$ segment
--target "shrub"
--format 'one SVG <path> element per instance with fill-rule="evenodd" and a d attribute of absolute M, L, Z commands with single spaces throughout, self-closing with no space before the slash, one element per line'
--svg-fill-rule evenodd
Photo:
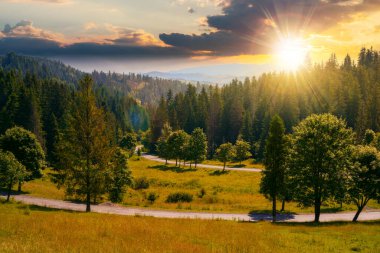
<path fill-rule="evenodd" d="M 152 205 L 155 201 L 159 196 L 157 193 L 152 192 L 150 192 L 147 197 L 147 199 Z"/>
<path fill-rule="evenodd" d="M 202 188 L 199 193 L 198 196 L 199 198 L 203 198 L 206 194 L 206 190 L 203 188 Z"/>
<path fill-rule="evenodd" d="M 178 192 L 176 193 L 172 193 L 168 195 L 166 202 L 170 203 L 187 202 L 191 202 L 193 200 L 193 196 L 191 194 L 182 192 Z"/>
<path fill-rule="evenodd" d="M 143 177 L 135 179 L 133 187 L 134 190 L 147 189 L 149 188 L 149 182 L 147 178 L 146 177 Z"/>

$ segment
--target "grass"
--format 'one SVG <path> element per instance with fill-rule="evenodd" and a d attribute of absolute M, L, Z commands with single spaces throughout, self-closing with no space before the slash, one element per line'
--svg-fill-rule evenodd
<path fill-rule="evenodd" d="M 165 166 L 161 163 L 142 159 L 138 160 L 134 158 L 128 161 L 134 178 L 141 178 L 145 177 L 149 182 L 149 188 L 138 190 L 128 189 L 123 202 L 124 205 L 131 206 L 147 207 L 157 209 L 187 210 L 209 212 L 234 212 L 238 213 L 261 212 L 271 209 L 271 202 L 265 199 L 263 195 L 259 193 L 259 186 L 262 174 L 258 173 L 231 171 L 223 172 L 216 170 L 201 168 L 196 169 L 184 168 L 180 168 L 172 166 Z M 50 182 L 49 175 L 50 171 L 45 171 L 44 178 L 25 183 L 23 190 L 31 195 L 41 197 L 60 199 L 64 199 L 64 191 L 56 188 L 54 184 Z M 189 203 L 168 203 L 166 200 L 169 195 L 178 192 L 185 192 L 193 195 L 193 201 Z M 332 212 L 350 210 L 356 210 L 353 205 L 343 205 L 342 210 L 338 204 L 333 203 L 322 207 L 322 212 Z M 286 203 L 286 212 L 307 213 L 313 212 L 313 208 L 302 209 L 295 203 Z M 375 208 L 380 208 L 380 205 L 373 200 L 368 206 Z M 153 203 L 149 198 L 153 194 L 157 197 Z M 277 207 L 281 207 L 280 202 Z"/>
<path fill-rule="evenodd" d="M 303 224 L 272 224 L 267 222 L 251 223 L 243 223 L 228 221 L 196 220 L 180 219 L 181 220 L 161 219 L 146 217 L 129 217 L 103 214 L 66 212 L 13 203 L 5 204 L 0 204 L 0 252 L 39 252 L 167 252 L 276 252 L 280 253 L 285 252 L 377 252 L 380 247 L 380 222 L 358 223 L 336 223 L 319 225 Z"/>
<path fill-rule="evenodd" d="M 237 162 L 227 163 L 226 165 L 227 167 L 236 168 L 255 168 L 262 169 L 265 167 L 261 164 L 257 163 L 252 159 L 247 159 L 249 160 L 242 161 L 241 165 L 239 162 Z M 223 166 L 223 163 L 219 161 L 215 160 L 205 160 L 207 161 L 203 161 L 202 164 L 213 165 Z"/>

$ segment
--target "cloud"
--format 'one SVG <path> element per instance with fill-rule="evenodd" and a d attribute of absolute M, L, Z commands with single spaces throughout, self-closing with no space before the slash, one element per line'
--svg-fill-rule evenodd
<path fill-rule="evenodd" d="M 35 3 L 42 2 L 56 4 L 64 4 L 71 3 L 71 0 L 7 0 L 8 2 L 17 3 L 30 3 L 37 2 Z"/>
<path fill-rule="evenodd" d="M 32 22 L 28 20 L 23 20 L 19 22 L 16 25 L 12 26 L 8 24 L 5 25 L 3 31 L 2 30 L 3 37 L 24 37 L 37 38 L 49 40 L 53 40 L 57 41 L 63 39 L 63 35 L 44 30 L 43 29 L 34 27 Z"/>
<path fill-rule="evenodd" d="M 9 52 L 15 52 L 28 55 L 43 56 L 91 57 L 124 58 L 164 58 L 187 57 L 194 54 L 190 50 L 167 46 L 152 35 L 142 30 L 137 30 L 115 26 L 108 24 L 101 26 L 110 33 L 107 35 L 98 35 L 90 37 L 76 38 L 67 38 L 60 34 L 51 33 L 40 28 L 34 27 L 32 22 L 27 20 L 23 20 L 12 26 L 8 24 L 4 26 L 4 30 L 0 32 L 0 54 L 5 54 Z M 94 23 L 88 23 L 83 27 L 92 30 L 100 29 L 102 27 Z"/>
<path fill-rule="evenodd" d="M 279 36 L 286 36 L 289 32 L 294 36 L 302 36 L 303 33 L 312 32 L 317 33 L 337 24 L 341 22 L 346 22 L 352 18 L 355 14 L 380 10 L 380 0 L 275 0 L 271 1 L 253 0 L 224 0 L 223 5 L 222 14 L 207 17 L 207 24 L 209 28 L 214 30 L 208 34 L 192 35 L 188 35 L 176 33 L 170 34 L 161 34 L 159 38 L 169 45 L 176 46 L 193 50 L 211 50 L 216 55 L 232 55 L 238 52 L 242 53 L 253 53 L 261 52 L 266 48 L 270 51 L 270 44 L 279 39 Z"/>
<path fill-rule="evenodd" d="M 193 4 L 199 7 L 214 6 L 222 7 L 227 5 L 226 4 L 230 1 L 228 0 L 175 0 L 171 2 L 174 4 L 180 5 Z"/>

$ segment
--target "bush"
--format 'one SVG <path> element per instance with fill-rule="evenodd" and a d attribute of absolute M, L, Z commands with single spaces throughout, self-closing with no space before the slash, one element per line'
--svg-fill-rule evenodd
<path fill-rule="evenodd" d="M 147 197 L 147 199 L 152 205 L 155 201 L 159 196 L 159 195 L 153 192 L 150 192 Z"/>
<path fill-rule="evenodd" d="M 198 196 L 199 198 L 203 198 L 206 194 L 206 190 L 203 188 L 202 188 L 199 193 Z"/>
<path fill-rule="evenodd" d="M 170 203 L 187 202 L 191 202 L 193 200 L 193 196 L 191 194 L 182 192 L 178 192 L 176 193 L 172 193 L 168 195 L 166 202 Z"/>
<path fill-rule="evenodd" d="M 143 177 L 135 179 L 133 187 L 134 190 L 147 189 L 149 188 L 149 182 L 147 178 L 146 177 Z"/>

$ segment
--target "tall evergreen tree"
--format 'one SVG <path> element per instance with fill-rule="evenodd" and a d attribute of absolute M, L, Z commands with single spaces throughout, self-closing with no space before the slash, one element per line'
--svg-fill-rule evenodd
<path fill-rule="evenodd" d="M 94 199 L 105 191 L 105 183 L 108 165 L 112 152 L 112 147 L 110 147 L 110 134 L 107 130 L 104 111 L 96 106 L 93 88 L 93 81 L 91 77 L 87 75 L 81 80 L 78 93 L 75 98 L 75 104 L 72 110 L 64 137 L 59 145 L 59 150 L 60 160 L 58 166 L 60 177 L 59 185 L 64 185 L 68 195 L 74 195 L 85 198 L 87 212 L 91 212 L 91 199 Z"/>
<path fill-rule="evenodd" d="M 272 119 L 270 125 L 269 135 L 266 143 L 264 164 L 265 168 L 263 171 L 263 175 L 262 180 L 260 186 L 260 192 L 264 194 L 268 198 L 272 200 L 272 212 L 273 222 L 276 222 L 276 203 L 278 195 L 283 191 L 284 183 L 285 166 L 285 162 L 287 155 L 286 144 L 285 131 L 285 127 L 283 122 L 281 118 L 276 114 Z"/>

